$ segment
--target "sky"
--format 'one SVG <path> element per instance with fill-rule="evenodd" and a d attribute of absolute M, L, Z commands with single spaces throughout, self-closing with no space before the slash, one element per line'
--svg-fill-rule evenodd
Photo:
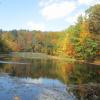
<path fill-rule="evenodd" d="M 85 10 L 89 8 L 89 7 L 98 3 L 100 4 L 100 0 L 0 0 L 0 29 L 7 30 L 11 30 L 15 29 L 19 30 L 22 29 L 33 30 L 50 31 L 60 31 L 65 29 L 69 26 L 75 24 L 77 21 L 77 17 L 82 14 L 83 16 L 85 11 Z"/>

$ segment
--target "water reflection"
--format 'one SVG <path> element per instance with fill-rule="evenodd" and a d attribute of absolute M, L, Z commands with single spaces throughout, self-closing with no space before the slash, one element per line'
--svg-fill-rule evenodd
<path fill-rule="evenodd" d="M 5 57 L 5 58 L 0 59 L 1 61 L 12 62 L 18 62 L 16 63 L 0 63 L 0 82 L 5 82 L 5 83 L 1 83 L 0 86 L 3 85 L 3 87 L 6 82 L 7 83 L 6 86 L 7 86 L 12 90 L 11 88 L 13 88 L 20 97 L 21 95 L 22 99 L 23 100 L 32 100 L 30 97 L 30 99 L 28 98 L 31 94 L 31 98 L 33 96 L 36 96 L 34 100 L 42 100 L 47 100 L 47 98 L 51 100 L 93 100 L 98 100 L 100 99 L 99 95 L 100 91 L 100 66 L 89 65 L 85 64 L 71 63 L 67 63 L 63 61 L 58 60 L 54 60 L 30 59 L 32 60 L 19 58 L 14 57 L 8 58 Z M 24 98 L 23 99 L 23 95 L 25 97 L 25 93 L 21 93 L 19 92 L 23 92 L 24 89 L 30 95 L 26 98 Z M 1 100 L 2 96 L 1 91 L 0 92 L 0 100 Z M 11 86 L 15 84 L 16 83 L 15 87 L 13 87 Z M 4 73 L 9 73 L 6 75 L 4 75 Z M 7 87 L 5 87 L 6 92 L 7 91 Z M 4 94 L 2 95 L 7 95 L 4 91 Z M 6 100 L 12 100 L 10 99 L 12 98 L 8 99 Z M 17 84 L 17 88 L 15 88 L 16 86 Z M 53 94 L 53 98 L 51 98 L 52 96 Z M 32 89 L 32 90 L 29 89 L 33 88 Z M 12 93 L 9 94 L 12 95 Z M 28 86 L 28 90 L 27 88 Z M 36 92 L 37 90 L 37 94 Z"/>

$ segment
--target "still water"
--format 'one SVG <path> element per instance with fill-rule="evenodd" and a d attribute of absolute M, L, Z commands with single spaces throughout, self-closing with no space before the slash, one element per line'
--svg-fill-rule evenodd
<path fill-rule="evenodd" d="M 74 63 L 70 62 L 70 63 L 64 61 L 58 60 L 53 60 L 47 59 L 49 60 L 41 59 L 29 59 L 14 57 L 3 56 L 1 57 L 0 58 L 0 100 L 100 100 L 100 66 L 85 64 Z"/>

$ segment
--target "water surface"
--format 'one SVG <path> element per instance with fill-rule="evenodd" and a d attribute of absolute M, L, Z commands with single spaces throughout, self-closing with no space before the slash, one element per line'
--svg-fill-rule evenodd
<path fill-rule="evenodd" d="M 0 57 L 0 100 L 12 100 L 20 98 L 19 100 L 100 100 L 100 66 L 85 64 L 74 63 L 70 62 L 70 63 L 63 61 L 59 60 L 41 59 L 28 59 L 16 57 L 6 56 L 8 55 Z"/>

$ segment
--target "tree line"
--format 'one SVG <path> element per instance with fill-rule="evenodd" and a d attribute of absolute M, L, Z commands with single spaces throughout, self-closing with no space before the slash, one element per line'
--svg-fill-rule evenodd
<path fill-rule="evenodd" d="M 50 32 L 34 31 L 22 30 L 18 30 L 6 31 L 0 30 L 0 52 L 9 52 L 13 51 L 28 52 L 37 52 L 46 53 L 52 55 L 57 55 L 55 56 L 63 55 L 67 57 L 70 57 L 83 60 L 89 61 L 93 61 L 96 57 L 100 55 L 100 4 L 95 4 L 97 5 L 92 6 L 88 9 L 85 11 L 85 15 L 80 15 L 77 20 L 77 23 L 68 27 L 68 28 L 63 31 L 57 32 Z"/>

